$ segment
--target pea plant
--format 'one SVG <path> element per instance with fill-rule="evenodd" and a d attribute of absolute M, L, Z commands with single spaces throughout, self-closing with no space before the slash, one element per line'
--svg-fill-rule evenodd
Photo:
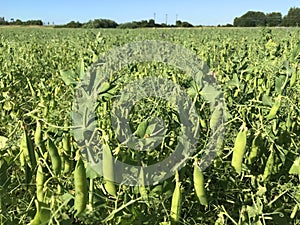
<path fill-rule="evenodd" d="M 186 29 L 163 29 L 113 30 L 12 28 L 1 29 L 0 42 L 0 224 L 122 224 L 165 224 L 264 225 L 300 224 L 300 218 L 300 138 L 300 46 L 298 38 L 300 33 L 298 28 L 280 29 L 259 28 L 255 29 L 218 29 L 212 28 Z M 212 107 L 202 95 L 204 87 L 199 86 L 181 69 L 159 62 L 138 62 L 129 64 L 110 74 L 108 80 L 102 83 L 96 97 L 95 118 L 99 141 L 102 145 L 103 157 L 102 174 L 86 160 L 87 154 L 77 139 L 71 113 L 77 86 L 86 72 L 110 50 L 127 44 L 148 40 L 166 41 L 186 48 L 207 64 L 212 73 L 211 78 L 216 81 L 222 90 L 226 108 L 224 112 Z M 111 117 L 117 97 L 128 83 L 151 76 L 168 80 L 183 88 L 192 101 L 199 118 L 197 142 L 194 153 L 183 167 L 174 171 L 174 175 L 154 184 L 146 184 L 146 170 L 139 170 L 140 184 L 133 186 L 115 182 L 111 178 L 117 176 L 113 166 L 115 160 L 137 166 L 152 165 L 165 159 L 173 153 L 180 142 L 182 118 L 171 103 L 164 99 L 149 97 L 138 100 L 128 114 L 128 124 L 135 138 L 147 144 L 154 140 L 153 133 L 159 134 L 160 143 L 145 152 L 135 150 L 133 146 L 119 142 Z M 198 167 L 213 131 L 218 128 L 218 120 L 224 113 L 226 117 L 224 139 L 217 141 L 216 156 L 205 169 Z M 163 124 L 166 131 L 160 132 Z"/>

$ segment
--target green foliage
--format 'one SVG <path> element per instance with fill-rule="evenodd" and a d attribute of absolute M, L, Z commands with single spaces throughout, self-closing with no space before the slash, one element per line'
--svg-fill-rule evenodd
<path fill-rule="evenodd" d="M 266 16 L 263 12 L 249 11 L 248 12 L 240 17 L 234 19 L 234 26 L 241 27 L 252 27 L 265 26 L 266 24 Z"/>
<path fill-rule="evenodd" d="M 95 20 L 90 20 L 90 21 L 84 24 L 83 23 L 83 28 L 116 28 L 118 25 L 115 21 L 107 19 L 93 19 Z"/>
<path fill-rule="evenodd" d="M 287 15 L 285 16 L 284 17 L 282 23 L 283 26 L 299 26 L 300 24 L 300 8 L 292 7 L 294 8 L 290 8 Z"/>
<path fill-rule="evenodd" d="M 80 28 L 84 25 L 83 24 L 79 22 L 72 21 L 68 23 L 65 25 L 60 27 L 73 28 Z"/>
<path fill-rule="evenodd" d="M 7 22 L 4 24 L 2 25 L 11 25 L 26 26 L 43 26 L 43 22 L 40 20 L 34 20 L 22 21 L 19 19 L 18 19 L 14 21 L 9 23 Z"/>
<path fill-rule="evenodd" d="M 193 27 L 193 25 L 185 21 L 181 22 L 183 21 L 177 20 L 176 23 L 176 27 Z"/>
<path fill-rule="evenodd" d="M 160 27 L 160 25 L 155 23 L 156 22 L 152 19 L 148 20 L 150 21 L 145 20 L 129 22 L 125 23 L 119 25 L 118 28 L 125 29 L 133 29 L 138 28 L 155 27 Z"/>
<path fill-rule="evenodd" d="M 287 15 L 283 17 L 281 13 L 279 12 L 275 12 L 264 14 L 263 12 L 259 12 L 249 11 L 245 14 L 240 17 L 236 17 L 234 20 L 234 26 L 241 27 L 250 27 L 267 26 L 271 27 L 280 26 L 299 26 L 300 24 L 300 8 L 292 7 L 294 8 L 290 8 Z"/>
<path fill-rule="evenodd" d="M 267 28 L 242 29 L 151 29 L 133 30 L 109 29 L 105 30 L 13 28 L 2 29 L 0 47 L 0 224 L 27 224 L 31 223 L 68 224 L 170 224 L 171 218 L 172 200 L 176 184 L 180 183 L 180 213 L 176 214 L 179 224 L 235 224 L 242 225 L 259 224 L 278 225 L 287 224 L 296 225 L 300 223 L 299 145 L 300 141 L 300 67 L 299 29 L 293 28 L 283 30 Z M 73 100 L 75 83 L 82 77 L 82 73 L 104 53 L 115 47 L 127 43 L 149 39 L 154 40 L 164 40 L 186 47 L 207 63 L 223 90 L 228 110 L 229 119 L 226 125 L 225 139 L 212 165 L 200 174 L 201 191 L 195 192 L 194 184 L 193 161 L 179 171 L 179 179 L 175 183 L 173 177 L 153 186 L 145 186 L 142 197 L 141 188 L 115 184 L 114 195 L 109 194 L 105 187 L 105 180 L 88 166 L 81 163 L 80 168 L 86 170 L 86 176 L 74 176 L 79 148 L 70 129 L 71 122 L 69 116 Z M 175 110 L 159 99 L 145 99 L 134 106 L 130 116 L 130 125 L 134 132 L 144 120 L 152 116 L 158 117 L 168 126 L 163 144 L 143 155 L 118 143 L 111 128 L 110 118 L 111 103 L 115 100 L 111 97 L 131 81 L 154 74 L 170 80 L 176 80 L 178 84 L 195 98 L 195 106 L 201 117 L 200 134 L 195 160 L 201 159 L 202 151 L 209 137 L 211 112 L 206 102 L 193 89 L 193 84 L 180 69 L 157 63 L 144 62 L 126 66 L 101 87 L 97 117 L 101 131 L 109 135 L 108 145 L 112 155 L 132 164 L 142 161 L 153 163 L 160 161 L 173 151 L 177 143 L 176 138 L 180 131 Z M 237 173 L 231 164 L 235 141 L 242 123 L 247 127 L 245 152 Z M 79 177 L 84 178 L 84 207 L 80 207 L 81 213 L 74 217 L 79 206 L 73 207 L 78 189 L 77 181 Z M 53 158 L 45 145 L 50 138 L 57 149 L 54 159 L 60 157 L 61 171 L 54 172 Z M 25 128 L 27 133 L 26 146 L 30 151 L 22 164 L 20 152 L 20 140 Z M 147 140 L 156 122 L 149 119 L 148 127 L 138 136 Z M 37 142 L 27 145 L 34 137 L 38 120 L 42 130 Z M 199 194 L 205 189 L 206 206 L 199 203 Z M 274 104 L 277 111 L 269 116 Z M 276 102 L 279 95 L 281 100 L 277 109 Z M 37 175 L 43 173 L 42 179 Z"/>
<path fill-rule="evenodd" d="M 266 16 L 266 26 L 273 27 L 280 26 L 282 22 L 282 14 L 279 12 L 273 12 L 271 13 L 267 13 Z"/>

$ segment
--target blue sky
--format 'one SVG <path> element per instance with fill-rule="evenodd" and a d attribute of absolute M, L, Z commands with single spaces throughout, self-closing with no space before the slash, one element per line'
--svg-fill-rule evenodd
<path fill-rule="evenodd" d="M 161 23 L 166 21 L 166 14 L 168 14 L 168 24 L 174 24 L 176 19 L 176 13 L 178 16 L 178 20 L 187 21 L 195 25 L 214 25 L 232 23 L 234 18 L 241 15 L 250 10 L 268 12 L 276 11 L 286 15 L 290 7 L 300 7 L 300 1 L 292 0 L 249 0 L 245 1 L 239 0 L 209 0 L 205 1 L 199 0 L 154 0 L 150 1 L 134 0 L 112 0 L 108 1 L 94 0 L 7 0 L 1 2 L 0 11 L 0 16 L 4 16 L 6 20 L 10 20 L 11 18 L 24 20 L 35 19 L 40 19 L 46 22 L 58 24 L 66 23 L 72 20 L 83 22 L 97 18 L 105 18 L 114 20 L 119 23 L 121 23 L 135 20 L 150 19 L 154 17 L 154 12 L 156 15 L 156 22 Z"/>

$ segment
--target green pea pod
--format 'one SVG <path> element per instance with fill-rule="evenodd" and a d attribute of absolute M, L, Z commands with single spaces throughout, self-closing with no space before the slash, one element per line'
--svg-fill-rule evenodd
<path fill-rule="evenodd" d="M 83 161 L 82 161 L 81 157 L 80 157 L 76 164 L 74 175 L 75 195 L 74 208 L 76 212 L 75 217 L 76 217 L 82 213 L 85 210 L 87 202 L 88 202 L 88 185 L 86 176 L 86 172 Z"/>
<path fill-rule="evenodd" d="M 204 177 L 201 169 L 195 163 L 194 166 L 193 178 L 194 182 L 194 188 L 197 196 L 199 200 L 200 204 L 205 205 L 207 205 L 208 204 L 206 196 L 206 193 L 204 185 Z"/>
<path fill-rule="evenodd" d="M 22 135 L 20 142 L 20 158 L 21 164 L 24 164 L 24 166 L 26 162 L 30 161 L 29 156 L 28 148 L 27 147 L 27 142 L 26 133 L 25 131 Z"/>
<path fill-rule="evenodd" d="M 20 151 L 20 155 L 19 153 L 20 161 L 22 169 L 24 169 L 26 164 L 26 161 L 24 153 L 21 149 Z"/>
<path fill-rule="evenodd" d="M 71 160 L 72 154 L 72 149 L 71 144 L 70 137 L 67 133 L 67 135 L 64 135 L 62 140 L 62 144 L 64 152 L 64 174 L 67 174 L 71 172 L 73 165 L 73 161 Z"/>
<path fill-rule="evenodd" d="M 42 141 L 42 129 L 41 122 L 38 120 L 37 120 L 35 133 L 34 138 L 35 145 L 39 147 L 41 145 Z"/>
<path fill-rule="evenodd" d="M 268 177 L 272 174 L 273 168 L 275 157 L 275 153 L 273 149 L 273 143 L 272 143 L 270 148 L 270 152 L 271 151 L 266 163 L 266 164 L 263 175 L 263 181 L 266 181 Z"/>
<path fill-rule="evenodd" d="M 286 124 L 285 124 L 288 131 L 290 131 L 292 127 L 291 114 L 291 113 L 293 110 L 292 108 L 291 110 L 288 114 L 287 121 L 286 119 Z"/>
<path fill-rule="evenodd" d="M 24 132 L 21 138 L 20 146 L 20 150 L 23 154 L 22 158 L 23 157 L 25 158 L 21 159 L 21 164 L 25 163 L 29 163 L 28 164 L 31 169 L 35 169 L 37 165 L 34 149 L 33 143 L 31 139 L 28 135 L 25 129 L 24 128 Z"/>
<path fill-rule="evenodd" d="M 242 168 L 242 164 L 245 151 L 246 147 L 247 137 L 246 138 L 247 133 L 247 129 L 245 125 L 246 124 L 243 124 L 235 140 L 233 152 L 232 160 L 231 164 L 234 168 L 238 174 L 241 174 Z"/>
<path fill-rule="evenodd" d="M 37 196 L 37 200 L 40 202 L 44 202 L 44 195 L 43 190 L 45 179 L 45 178 L 42 166 L 40 165 L 39 165 L 37 170 L 36 177 L 36 187 L 37 191 L 36 191 Z"/>
<path fill-rule="evenodd" d="M 48 105 L 45 105 L 43 109 L 43 117 L 47 117 L 49 112 L 49 110 Z"/>
<path fill-rule="evenodd" d="M 62 143 L 63 148 L 66 153 L 70 154 L 72 149 L 71 148 L 70 136 L 67 134 L 63 136 Z"/>
<path fill-rule="evenodd" d="M 52 164 L 52 168 L 54 172 L 55 176 L 56 175 L 60 174 L 61 170 L 61 159 L 59 155 L 58 149 L 57 148 L 53 142 L 50 138 L 48 138 L 47 143 L 48 150 L 51 160 Z"/>
<path fill-rule="evenodd" d="M 29 78 L 27 76 L 26 79 L 28 83 L 29 88 L 31 92 L 32 97 L 35 98 L 36 96 L 36 94 L 32 85 Z"/>
<path fill-rule="evenodd" d="M 275 100 L 275 102 L 271 109 L 270 110 L 269 114 L 265 117 L 268 119 L 272 119 L 276 117 L 274 116 L 276 116 L 278 111 L 280 107 L 281 101 L 281 96 L 279 95 Z"/>
<path fill-rule="evenodd" d="M 297 78 L 297 69 L 295 69 L 294 71 L 293 69 L 292 75 L 290 81 L 290 87 L 294 86 L 295 82 L 296 84 Z"/>
<path fill-rule="evenodd" d="M 259 134 L 255 136 L 252 142 L 251 149 L 251 150 L 248 157 L 248 163 L 251 164 L 254 162 L 258 154 L 260 143 L 260 134 Z"/>
<path fill-rule="evenodd" d="M 293 219 L 294 219 L 297 213 L 298 209 L 299 208 L 297 202 L 293 209 L 290 215 L 290 218 Z"/>
<path fill-rule="evenodd" d="M 210 127 L 212 130 L 216 130 L 217 127 L 219 123 L 219 121 L 222 117 L 222 111 L 218 108 L 216 108 L 213 112 L 211 116 L 210 123 Z"/>
<path fill-rule="evenodd" d="M 172 196 L 171 209 L 170 216 L 172 221 L 175 222 L 179 222 L 181 213 L 182 195 L 181 188 L 181 184 L 180 184 L 178 171 L 176 171 L 175 179 L 176 181 L 175 188 Z"/>
<path fill-rule="evenodd" d="M 207 125 L 205 119 L 204 119 L 200 117 L 200 121 L 201 127 L 206 128 L 207 128 Z"/>
<path fill-rule="evenodd" d="M 0 194 L 3 189 L 4 191 L 3 187 L 6 186 L 7 186 L 8 182 L 7 183 L 8 177 L 8 167 L 9 167 L 5 159 L 3 158 L 4 159 L 0 159 Z"/>
<path fill-rule="evenodd" d="M 57 147 L 58 151 L 61 161 L 61 172 L 64 172 L 64 168 L 66 156 L 64 151 L 63 149 L 62 142 L 60 142 Z"/>
<path fill-rule="evenodd" d="M 141 196 L 144 201 L 148 202 L 148 193 L 146 188 L 144 184 L 145 183 L 144 181 L 144 177 L 143 166 L 140 171 L 140 175 L 141 183 L 139 186 L 139 191 Z"/>
<path fill-rule="evenodd" d="M 110 195 L 115 196 L 116 196 L 116 188 L 114 182 L 113 183 L 114 179 L 113 160 L 113 157 L 112 157 L 110 148 L 108 144 L 103 144 L 103 167 L 104 185 L 105 189 Z"/>
<path fill-rule="evenodd" d="M 33 219 L 30 223 L 30 225 L 47 225 L 49 223 L 51 216 L 51 212 L 49 208 L 48 204 L 41 202 L 35 201 L 36 206 L 37 210 L 37 211 L 34 218 Z"/>
<path fill-rule="evenodd" d="M 32 140 L 27 134 L 27 141 L 29 156 L 30 158 L 31 168 L 34 169 L 37 167 L 36 154 L 35 150 L 34 149 L 34 145 Z"/>
<path fill-rule="evenodd" d="M 145 120 L 143 121 L 139 124 L 135 133 L 135 135 L 139 137 L 140 138 L 144 138 L 144 136 L 146 132 L 148 125 L 148 120 Z"/>

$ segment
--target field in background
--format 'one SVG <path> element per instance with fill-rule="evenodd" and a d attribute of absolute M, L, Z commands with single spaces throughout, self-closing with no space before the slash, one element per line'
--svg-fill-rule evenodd
<path fill-rule="evenodd" d="M 82 72 L 107 51 L 130 42 L 146 40 L 162 40 L 181 45 L 190 50 L 209 65 L 224 93 L 228 118 L 224 143 L 212 165 L 203 171 L 206 196 L 208 204 L 200 204 L 194 189 L 193 162 L 178 172 L 182 195 L 178 224 L 252 224 L 283 225 L 300 223 L 300 80 L 300 29 L 294 28 L 271 29 L 267 28 L 231 28 L 160 29 L 117 30 L 12 28 L 0 30 L 0 217 L 0 224 L 27 224 L 35 217 L 40 219 L 39 224 L 121 224 L 167 224 L 174 219 L 170 212 L 174 188 L 178 184 L 173 177 L 157 185 L 142 188 L 111 184 L 116 190 L 109 191 L 105 180 L 85 165 L 84 173 L 88 178 L 80 181 L 85 187 L 82 200 L 86 206 L 81 210 L 76 199 L 77 181 L 74 173 L 81 159 L 76 141 L 72 136 L 70 113 L 76 81 Z M 113 96 L 127 83 L 154 73 L 176 82 L 187 90 L 193 86 L 182 71 L 159 63 L 141 63 L 127 66 L 118 73 L 111 75 L 110 85 L 116 87 L 111 94 L 100 98 L 97 113 L 102 134 L 109 135 L 108 147 L 115 156 L 133 163 L 139 162 L 136 153 L 119 145 L 110 126 L 109 107 L 113 101 Z M 169 126 L 164 143 L 145 159 L 153 163 L 162 159 L 175 148 L 178 129 L 173 121 L 174 112 L 163 105 L 157 107 L 155 113 L 159 114 Z M 201 118 L 199 143 L 197 154 L 199 159 L 210 134 L 210 113 L 208 105 L 201 97 L 200 90 L 196 95 L 196 106 Z M 247 127 L 246 144 L 241 173 L 232 167 L 232 154 L 239 129 L 243 124 Z M 130 126 L 135 130 L 154 106 L 150 99 L 136 106 Z M 121 78 L 113 82 L 114 77 Z"/>

